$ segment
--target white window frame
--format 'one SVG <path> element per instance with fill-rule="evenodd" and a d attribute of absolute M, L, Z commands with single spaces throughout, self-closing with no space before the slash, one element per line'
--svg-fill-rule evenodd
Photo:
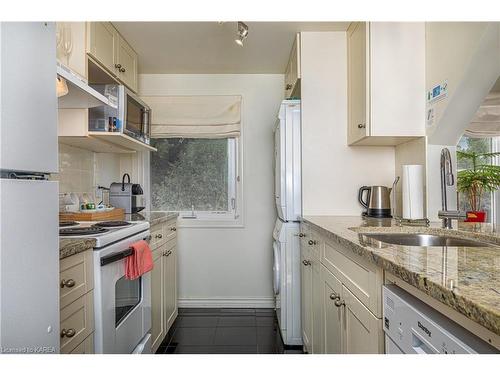
<path fill-rule="evenodd" d="M 240 147 L 241 138 L 228 138 L 228 203 L 229 211 L 179 211 L 178 227 L 243 227 L 241 210 L 242 206 L 242 200 L 241 158 L 241 145 Z"/>

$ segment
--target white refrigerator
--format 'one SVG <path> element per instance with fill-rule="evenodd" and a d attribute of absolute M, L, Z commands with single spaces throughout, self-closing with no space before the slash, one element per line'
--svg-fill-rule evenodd
<path fill-rule="evenodd" d="M 300 220 L 302 213 L 301 176 L 301 109 L 300 100 L 286 100 L 281 103 L 274 135 L 275 139 L 275 200 L 278 216 L 273 233 L 273 285 L 276 314 L 280 331 L 284 344 L 288 346 L 298 346 L 302 345 L 301 332 L 300 293 L 300 243 L 298 234 L 300 230 Z"/>
<path fill-rule="evenodd" d="M 58 225 L 58 182 L 48 180 L 49 174 L 58 172 L 57 103 L 55 84 L 56 80 L 56 43 L 55 24 L 43 22 L 9 23 L 0 23 L 0 192 L 0 348 L 3 353 L 59 353 L 59 248 Z"/>

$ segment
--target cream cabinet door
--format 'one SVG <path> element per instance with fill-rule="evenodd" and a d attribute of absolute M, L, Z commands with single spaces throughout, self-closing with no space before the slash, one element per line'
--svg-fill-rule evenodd
<path fill-rule="evenodd" d="M 322 317 L 323 311 L 323 299 L 321 291 L 322 284 L 321 277 L 321 270 L 322 266 L 318 257 L 313 256 L 311 268 L 312 268 L 312 322 L 313 330 L 312 339 L 313 337 L 312 350 L 313 354 L 324 354 L 324 329 L 325 329 Z"/>
<path fill-rule="evenodd" d="M 117 63 L 118 75 L 119 79 L 133 91 L 137 93 L 137 64 L 138 58 L 136 53 L 124 39 L 118 34 L 118 46 Z"/>
<path fill-rule="evenodd" d="M 301 317 L 302 337 L 304 349 L 307 353 L 312 353 L 312 336 L 313 318 L 312 314 L 313 308 L 312 271 L 312 264 L 310 255 L 311 255 L 310 251 L 301 244 Z"/>
<path fill-rule="evenodd" d="M 285 98 L 289 98 L 294 94 L 294 90 L 300 77 L 300 34 L 297 34 L 293 45 L 291 51 L 287 67 L 285 73 Z"/>
<path fill-rule="evenodd" d="M 164 273 L 165 277 L 164 280 L 165 292 L 164 296 L 165 302 L 165 319 L 166 331 L 168 331 L 177 317 L 178 308 L 177 303 L 177 250 L 176 241 L 175 239 L 168 242 L 166 246 L 166 251 L 164 257 Z"/>
<path fill-rule="evenodd" d="M 90 22 L 88 26 L 89 30 L 88 35 L 88 53 L 98 62 L 112 74 L 117 75 L 118 71 L 115 65 L 117 61 L 116 57 L 117 51 L 118 34 L 110 22 Z"/>
<path fill-rule="evenodd" d="M 367 63 L 367 23 L 363 22 L 351 23 L 347 33 L 348 61 L 348 144 L 351 144 L 369 135 L 369 125 L 367 107 L 367 95 L 368 91 L 367 84 L 369 78 L 367 71 L 368 64 Z"/>
<path fill-rule="evenodd" d="M 343 305 L 342 307 L 344 312 L 343 321 L 343 340 L 344 352 L 348 354 L 374 354 L 383 353 L 383 332 L 381 323 L 381 319 L 376 318 L 345 286 L 342 286 L 342 298 L 340 301 Z"/>
<path fill-rule="evenodd" d="M 152 314 L 151 318 L 152 352 L 156 352 L 166 333 L 164 322 L 164 316 L 165 312 L 164 305 L 164 291 L 165 285 L 163 281 L 164 273 L 164 262 L 163 260 L 166 249 L 164 244 L 153 252 L 154 267 L 151 273 L 151 308 Z"/>
<path fill-rule="evenodd" d="M 86 66 L 87 62 L 86 49 L 86 22 L 59 22 L 56 24 L 57 58 L 60 63 L 70 68 L 74 72 L 78 73 L 82 77 L 87 78 L 87 70 Z"/>
<path fill-rule="evenodd" d="M 343 351 L 343 347 L 342 342 L 343 336 L 342 332 L 343 328 L 342 305 L 339 306 L 342 290 L 342 283 L 325 267 L 321 265 L 321 290 L 317 290 L 321 295 L 323 303 L 322 307 L 323 311 L 322 317 L 324 330 L 324 353 L 329 354 L 341 354 Z"/>

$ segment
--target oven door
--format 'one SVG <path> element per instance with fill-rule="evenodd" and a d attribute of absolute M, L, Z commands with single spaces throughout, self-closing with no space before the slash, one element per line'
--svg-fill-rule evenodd
<path fill-rule="evenodd" d="M 95 294 L 95 353 L 118 353 L 125 354 L 132 353 L 136 347 L 143 339 L 151 329 L 151 277 L 149 272 L 134 280 L 125 279 L 125 267 L 126 257 L 101 265 L 101 259 L 118 255 L 127 250 L 131 244 L 149 236 L 149 231 L 111 245 L 101 250 L 95 252 L 94 261 L 94 270 L 99 277 L 96 277 Z"/>

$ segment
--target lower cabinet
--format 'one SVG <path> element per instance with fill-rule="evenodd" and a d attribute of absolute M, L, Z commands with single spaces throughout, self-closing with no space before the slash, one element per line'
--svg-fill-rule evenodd
<path fill-rule="evenodd" d="M 153 258 L 154 266 L 151 272 L 151 305 L 152 317 L 151 322 L 152 348 L 157 349 L 165 335 L 164 317 L 165 313 L 164 294 L 164 290 L 165 286 L 163 282 L 164 270 L 164 264 L 163 260 L 164 246 L 161 247 L 153 251 Z"/>
<path fill-rule="evenodd" d="M 320 235 L 313 230 L 306 224 L 302 224 L 301 233 L 301 281 L 302 327 L 304 350 L 309 353 L 344 354 L 375 354 L 384 352 L 384 338 L 381 320 L 374 313 L 380 311 L 379 300 L 376 290 L 381 293 L 382 283 L 378 269 L 369 268 L 362 259 L 348 258 L 343 255 L 344 249 L 337 249 L 339 245 Z M 351 284 L 356 288 L 350 289 Z M 364 293 L 367 289 L 371 293 Z"/>
<path fill-rule="evenodd" d="M 301 319 L 302 335 L 304 351 L 308 353 L 312 353 L 312 324 L 313 320 L 312 293 L 312 270 L 310 256 L 310 252 L 301 247 Z"/>
<path fill-rule="evenodd" d="M 176 221 L 169 221 L 169 222 L 156 225 L 151 228 L 151 233 L 156 233 L 158 241 L 155 241 L 152 249 L 154 266 L 151 276 L 151 280 L 152 326 L 151 330 L 152 340 L 152 353 L 156 352 L 176 318 L 178 313 L 177 296 L 177 252 Z"/>
<path fill-rule="evenodd" d="M 61 354 L 90 354 L 94 352 L 93 341 L 94 324 L 93 277 L 93 254 L 92 249 L 64 258 L 60 260 L 60 350 Z"/>
<path fill-rule="evenodd" d="M 167 250 L 164 257 L 164 266 L 165 270 L 164 289 L 165 320 L 166 332 L 170 329 L 178 314 L 177 293 L 177 250 L 176 239 L 174 238 L 167 243 Z"/>
<path fill-rule="evenodd" d="M 344 315 L 343 322 L 343 329 L 344 335 L 343 344 L 345 353 L 354 354 L 372 354 L 383 353 L 383 331 L 381 323 L 381 319 L 376 318 L 344 285 L 342 288 L 342 299 L 341 301 Z"/>
<path fill-rule="evenodd" d="M 342 290 L 342 285 L 336 277 L 323 266 L 322 265 L 321 274 L 321 287 L 323 307 L 322 321 L 325 328 L 324 345 L 325 353 L 334 354 L 343 353 L 342 344 L 342 309 L 338 306 Z"/>

